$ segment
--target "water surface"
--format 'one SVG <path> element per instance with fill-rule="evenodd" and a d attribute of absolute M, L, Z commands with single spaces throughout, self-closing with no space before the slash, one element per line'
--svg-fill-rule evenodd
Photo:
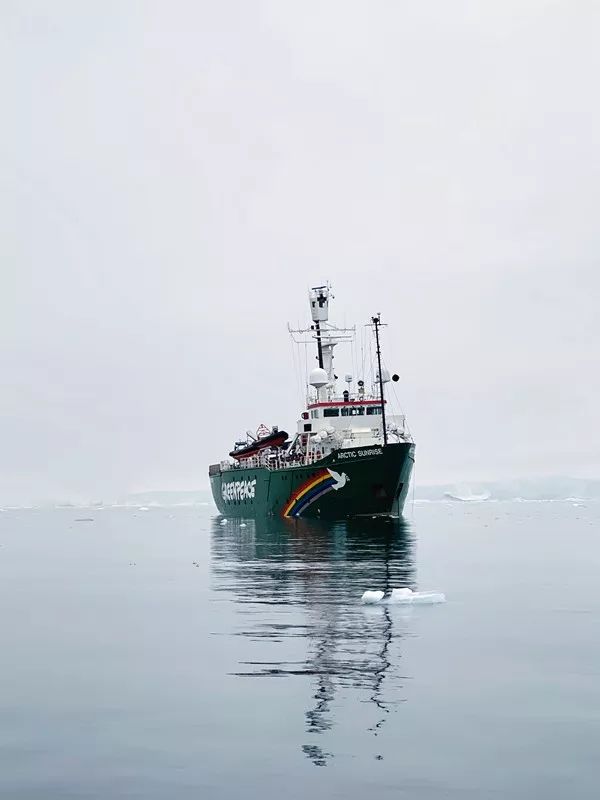
<path fill-rule="evenodd" d="M 214 798 L 295 797 L 518 798 L 596 798 L 600 749 L 600 558 L 598 505 L 565 503 L 417 504 L 406 522 L 364 521 L 344 524 L 223 522 L 208 508 L 4 510 L 0 515 L 0 798 Z M 402 587 L 446 592 L 446 605 L 363 607 L 359 601 L 364 590 Z"/>

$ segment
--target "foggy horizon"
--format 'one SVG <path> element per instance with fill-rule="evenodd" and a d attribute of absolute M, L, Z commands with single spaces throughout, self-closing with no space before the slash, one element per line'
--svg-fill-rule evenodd
<path fill-rule="evenodd" d="M 594 5 L 538 2 L 473 2 L 285 4 L 276 2 L 83 4 L 59 0 L 49 6 L 6 2 L 0 11 L 5 121 L 0 137 L 2 250 L 0 442 L 0 505 L 111 499 L 136 491 L 207 489 L 209 464 L 225 458 L 236 438 L 263 422 L 293 432 L 301 408 L 286 324 L 308 323 L 307 288 L 328 279 L 334 288 L 331 321 L 363 326 L 373 313 L 382 313 L 385 362 L 401 378 L 398 392 L 416 443 L 416 485 L 546 476 L 600 477 L 599 254 L 600 159 L 597 146 L 600 118 L 595 84 L 600 58 L 594 33 L 600 14 Z"/>

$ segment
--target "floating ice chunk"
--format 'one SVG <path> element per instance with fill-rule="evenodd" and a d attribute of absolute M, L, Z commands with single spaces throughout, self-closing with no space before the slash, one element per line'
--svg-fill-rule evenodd
<path fill-rule="evenodd" d="M 391 593 L 390 600 L 394 602 L 400 602 L 412 598 L 414 592 L 409 588 L 395 588 L 397 589 L 392 589 Z"/>
<path fill-rule="evenodd" d="M 247 527 L 245 523 L 241 523 L 239 527 L 242 528 L 243 528 Z"/>
<path fill-rule="evenodd" d="M 375 591 L 371 590 L 368 590 L 363 593 L 361 600 L 363 604 L 372 604 L 380 602 L 384 596 L 384 592 L 379 590 Z"/>
<path fill-rule="evenodd" d="M 444 594 L 439 592 L 414 592 L 409 588 L 401 588 L 397 589 L 393 589 L 387 602 L 394 604 L 398 603 L 409 604 L 427 604 L 444 603 L 446 599 Z"/>
<path fill-rule="evenodd" d="M 363 593 L 360 601 L 364 604 L 402 604 L 406 605 L 419 604 L 437 604 L 446 602 L 446 598 L 444 594 L 440 592 L 416 592 L 407 587 L 392 589 L 391 593 L 387 598 L 382 590 L 368 590 Z"/>
<path fill-rule="evenodd" d="M 150 510 L 149 507 L 143 506 L 141 508 L 140 506 L 138 510 L 141 511 L 146 512 Z"/>
<path fill-rule="evenodd" d="M 228 524 L 227 523 L 227 519 L 225 518 L 223 518 L 220 523 L 222 525 Z"/>
<path fill-rule="evenodd" d="M 413 603 L 426 604 L 441 604 L 446 602 L 446 597 L 444 593 L 440 592 L 417 592 L 413 598 Z"/>

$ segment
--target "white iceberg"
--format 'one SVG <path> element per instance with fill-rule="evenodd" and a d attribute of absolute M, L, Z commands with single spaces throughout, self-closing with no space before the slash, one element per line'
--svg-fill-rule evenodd
<path fill-rule="evenodd" d="M 415 592 L 408 588 L 401 588 L 397 589 L 393 589 L 387 602 L 394 604 L 427 604 L 444 603 L 446 599 L 444 594 L 439 592 Z"/>
<path fill-rule="evenodd" d="M 368 590 L 363 593 L 361 600 L 363 604 L 372 604 L 379 603 L 383 599 L 384 595 L 384 591 L 378 591 Z"/>
<path fill-rule="evenodd" d="M 416 592 L 407 587 L 392 589 L 390 594 L 387 598 L 382 590 L 368 590 L 363 593 L 360 601 L 364 604 L 437 604 L 446 602 L 446 598 L 444 594 L 440 592 Z"/>

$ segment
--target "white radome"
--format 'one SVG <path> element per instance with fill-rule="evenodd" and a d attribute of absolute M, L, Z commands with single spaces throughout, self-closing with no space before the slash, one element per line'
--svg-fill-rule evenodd
<path fill-rule="evenodd" d="M 325 386 L 329 383 L 329 378 L 326 371 L 322 368 L 316 366 L 311 372 L 309 376 L 309 384 L 315 388 L 319 389 Z"/>

